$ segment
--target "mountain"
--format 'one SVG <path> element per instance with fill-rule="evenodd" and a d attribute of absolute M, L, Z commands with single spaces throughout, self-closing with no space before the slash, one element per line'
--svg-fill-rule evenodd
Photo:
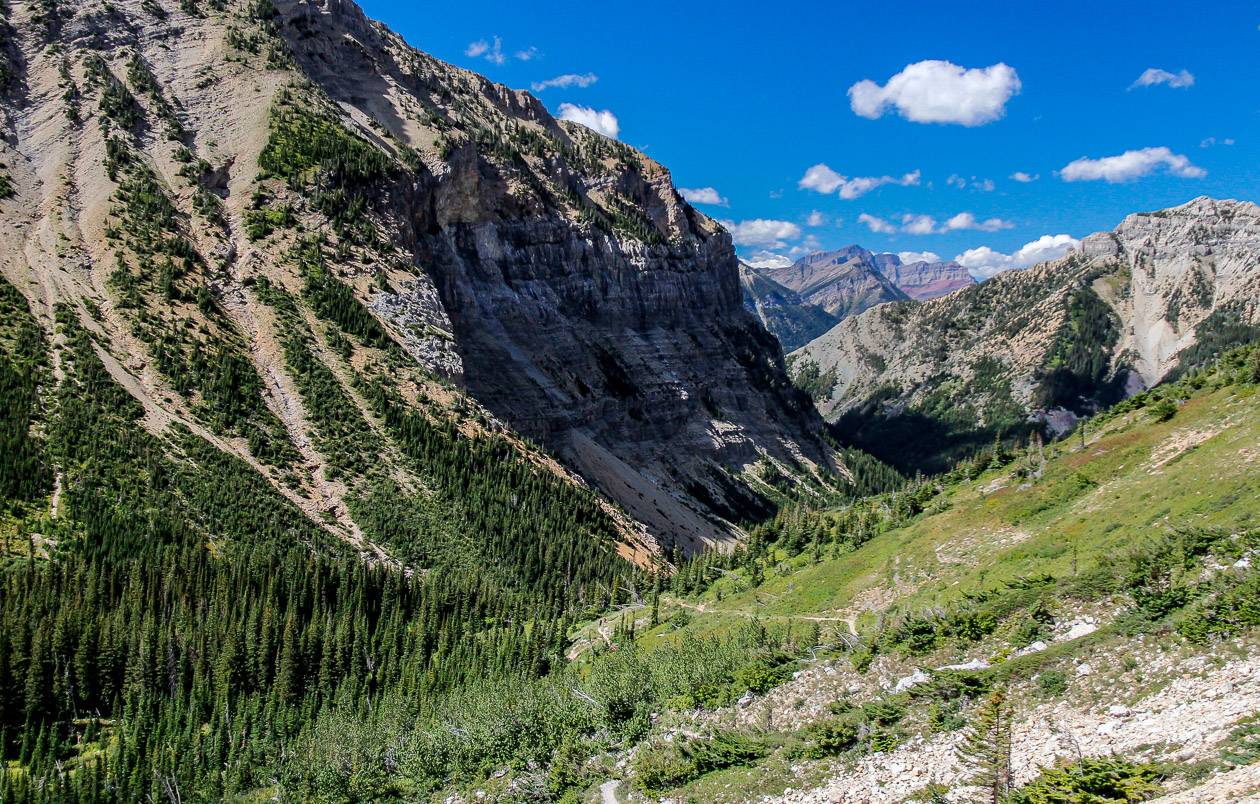
<path fill-rule="evenodd" d="M 369 542 L 358 514 L 366 465 L 423 487 L 398 454 L 381 394 L 412 414 L 457 422 L 461 433 L 489 432 L 536 442 L 560 459 L 565 482 L 592 485 L 621 507 L 638 552 L 660 539 L 686 548 L 733 539 L 736 522 L 766 514 L 773 504 L 751 468 L 769 462 L 821 481 L 836 467 L 813 406 L 790 385 L 774 341 L 742 306 L 738 264 L 728 234 L 679 198 L 666 169 L 631 147 L 550 115 L 538 99 L 424 55 L 344 0 L 255 2 L 125 0 L 105 5 L 59 1 L 51 6 L 14 2 L 7 17 L 3 163 L 10 198 L 1 205 L 3 275 L 25 295 L 48 333 L 59 310 L 89 331 L 111 373 L 148 411 L 144 424 L 155 433 L 182 426 L 248 462 L 268 484 L 349 539 Z M 521 441 L 520 453 L 548 462 Z"/>
<path fill-rule="evenodd" d="M 820 307 L 806 302 L 794 291 L 772 280 L 756 269 L 741 262 L 740 277 L 744 307 L 754 313 L 766 329 L 777 337 L 785 353 L 796 349 L 832 328 L 840 320 Z"/>
<path fill-rule="evenodd" d="M 1128 216 L 1114 231 L 1086 237 L 1079 251 L 1023 271 L 1006 272 L 984 283 L 929 301 L 888 304 L 847 319 L 794 354 L 795 363 L 833 380 L 819 405 L 843 437 L 904 469 L 945 469 L 955 458 L 997 437 L 1043 427 L 1051 434 L 1065 430 L 1079 417 L 1209 359 L 1225 347 L 1260 337 L 1260 208 L 1251 203 L 1200 198 L 1173 209 Z"/>
<path fill-rule="evenodd" d="M 952 293 L 957 290 L 973 285 L 975 281 L 964 267 L 953 261 L 941 262 L 916 261 L 904 264 L 896 254 L 880 254 L 879 267 L 880 272 L 909 297 L 914 300 L 923 301 Z"/>
<path fill-rule="evenodd" d="M 798 294 L 804 302 L 819 307 L 840 319 L 857 314 L 877 305 L 909 298 L 882 274 L 880 267 L 880 258 L 863 248 L 855 245 L 842 249 L 811 254 L 789 266 L 763 271 L 764 276 Z"/>
<path fill-rule="evenodd" d="M 875 254 L 855 244 L 840 250 L 811 254 L 786 267 L 775 269 L 757 269 L 746 265 L 740 266 L 745 308 L 756 314 L 766 328 L 779 337 L 785 351 L 792 351 L 821 334 L 843 318 L 860 313 L 876 305 L 908 299 L 924 300 L 948 294 L 974 283 L 974 279 L 958 263 L 920 261 L 904 264 L 897 255 L 889 253 Z"/>

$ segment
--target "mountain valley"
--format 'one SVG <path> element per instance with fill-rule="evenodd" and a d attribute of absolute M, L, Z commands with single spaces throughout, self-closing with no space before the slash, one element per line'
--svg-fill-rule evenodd
<path fill-rule="evenodd" d="M 816 210 L 790 220 L 716 221 L 696 207 L 741 203 L 712 187 L 682 189 L 649 148 L 556 99 L 554 88 L 588 88 L 598 77 L 573 72 L 517 90 L 424 52 L 347 0 L 0 0 L 0 802 L 720 802 L 1176 802 L 1260 800 L 1260 206 L 1210 197 L 1128 217 L 1055 259 L 992 274 L 924 251 L 880 252 L 815 236 L 840 220 Z M 849 206 L 920 189 L 921 172 L 844 176 L 818 163 L 799 182 L 801 197 Z M 465 58 L 488 69 L 559 57 L 495 37 L 468 44 Z M 955 211 L 917 224 L 931 235 L 997 233 L 1016 224 Z M 849 91 L 854 114 L 870 119 L 869 92 L 903 103 L 892 81 Z M 915 221 L 901 212 L 866 225 L 892 245 Z M 980 195 L 994 182 L 954 175 L 935 190 Z M 1168 158 L 1173 179 L 1198 170 Z"/>

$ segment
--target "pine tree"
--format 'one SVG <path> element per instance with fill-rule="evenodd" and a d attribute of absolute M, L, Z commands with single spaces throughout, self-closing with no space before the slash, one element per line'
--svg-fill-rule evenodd
<path fill-rule="evenodd" d="M 974 719 L 956 750 L 958 758 L 971 775 L 968 780 L 969 784 L 979 787 L 981 792 L 976 801 L 988 804 L 1001 804 L 1011 789 L 1011 715 L 1005 692 L 997 688 L 981 704 Z"/>

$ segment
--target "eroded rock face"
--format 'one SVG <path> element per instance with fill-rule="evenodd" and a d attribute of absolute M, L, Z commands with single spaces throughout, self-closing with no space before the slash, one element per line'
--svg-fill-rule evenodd
<path fill-rule="evenodd" d="M 455 147 L 439 164 L 429 161 L 389 191 L 413 262 L 432 283 L 449 323 L 463 383 L 480 402 L 517 429 L 549 446 L 653 529 L 661 540 L 686 545 L 729 538 L 727 527 L 712 516 L 735 521 L 765 511 L 765 503 L 736 476 L 765 455 L 801 468 L 830 466 L 832 458 L 820 439 L 821 422 L 811 404 L 788 383 L 777 343 L 742 306 L 737 261 L 729 235 L 680 199 L 665 169 L 641 154 L 574 125 L 555 122 L 536 99 L 417 53 L 346 1 L 317 3 L 279 2 L 283 32 L 301 68 L 344 106 L 386 127 L 392 137 L 419 144 L 424 135 L 406 115 L 410 103 L 438 104 L 452 92 L 488 127 L 530 126 L 575 150 L 606 153 L 597 169 L 562 158 L 505 168 L 474 147 Z M 636 237 L 581 224 L 540 185 L 559 184 L 600 203 L 627 204 L 648 231 Z M 407 307 L 404 299 L 382 294 L 373 305 L 387 317 Z M 347 75 L 369 75 L 369 81 L 348 80 Z"/>
<path fill-rule="evenodd" d="M 805 302 L 798 293 L 770 279 L 759 270 L 741 263 L 740 276 L 745 308 L 754 314 L 768 330 L 778 338 L 784 352 L 789 352 L 804 345 L 836 324 L 839 319 L 818 306 Z"/>
<path fill-rule="evenodd" d="M 135 394 L 152 403 L 154 427 L 196 417 L 170 392 L 146 345 L 135 337 L 137 307 L 122 307 L 115 284 L 123 171 L 108 144 L 112 132 L 172 211 L 164 225 L 204 259 L 190 279 L 220 305 L 209 313 L 190 303 L 153 302 L 182 331 L 215 333 L 265 380 L 268 409 L 303 450 L 313 508 L 347 510 L 345 488 L 320 481 L 328 457 L 318 454 L 283 352 L 288 332 L 262 294 L 274 287 L 306 303 L 315 272 L 338 297 L 331 303 L 377 333 L 348 345 L 328 312 L 308 318 L 315 358 L 328 366 L 350 400 L 367 410 L 352 373 L 395 361 L 397 390 L 445 412 L 456 407 L 497 430 L 503 423 L 541 443 L 648 529 L 642 542 L 689 547 L 733 540 L 740 520 L 767 510 L 747 470 L 767 460 L 780 472 L 819 474 L 835 466 L 816 410 L 788 382 L 779 345 L 742 306 L 737 262 L 728 233 L 677 195 L 667 170 L 638 151 L 572 123 L 557 121 L 536 98 L 418 52 L 347 0 L 288 0 L 185 4 L 172 0 L 58 0 L 58 27 L 37 25 L 38 2 L 16 0 L 11 17 L 16 36 L 5 39 L 15 71 L 0 91 L 0 159 L 17 195 L 0 206 L 0 270 L 51 320 L 55 304 L 71 304 L 123 362 Z M 105 88 L 116 94 L 111 121 L 100 111 Z M 248 444 L 231 443 L 243 457 L 251 457 Z M 272 170 L 261 166 L 274 145 Z"/>

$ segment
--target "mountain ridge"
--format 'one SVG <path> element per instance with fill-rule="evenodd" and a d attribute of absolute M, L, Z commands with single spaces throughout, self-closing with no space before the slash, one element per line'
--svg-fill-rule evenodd
<path fill-rule="evenodd" d="M 310 469 L 298 493 L 354 534 L 345 477 L 327 454 L 337 440 L 321 436 L 298 386 L 285 323 L 257 292 L 263 280 L 301 300 L 298 324 L 311 351 L 375 431 L 380 428 L 355 378 L 391 369 L 394 343 L 432 377 L 407 377 L 413 399 L 454 398 L 440 386 L 453 381 L 487 417 L 537 440 L 657 534 L 686 548 L 731 540 L 740 520 L 772 505 L 752 467 L 768 461 L 826 484 L 836 465 L 813 409 L 789 384 L 771 338 L 741 309 L 737 262 L 728 235 L 678 197 L 666 170 L 640 152 L 550 115 L 537 99 L 419 53 L 349 2 L 284 0 L 255 7 L 189 3 L 188 9 L 123 1 L 103 10 L 63 2 L 56 26 L 44 27 L 33 4 L 13 3 L 18 59 L 5 119 L 14 145 L 3 148 L 16 197 L 5 203 L 4 270 L 50 322 L 55 303 L 70 302 L 111 353 L 118 377 L 147 400 L 154 427 L 203 418 L 196 343 L 217 338 L 241 371 L 262 377 L 261 402 L 241 420 L 256 442 L 292 440 Z M 162 253 L 171 247 L 187 254 L 180 266 Z M 250 444 L 235 443 L 236 454 L 257 458 Z M 41 49 L 50 38 L 63 43 L 60 52 Z M 257 465 L 279 485 L 276 470 Z"/>
<path fill-rule="evenodd" d="M 934 300 L 885 305 L 850 318 L 793 354 L 837 378 L 832 390 L 819 404 L 825 415 L 840 422 L 839 435 L 867 449 L 884 445 L 876 454 L 883 459 L 904 448 L 912 461 L 928 457 L 935 469 L 945 465 L 938 456 L 958 456 L 994 438 L 998 431 L 1019 432 L 1044 425 L 1053 433 L 1069 428 L 1077 417 L 1164 380 L 1203 343 L 1203 360 L 1222 348 L 1257 337 L 1260 313 L 1255 300 L 1260 284 L 1260 209 L 1253 203 L 1200 198 L 1168 210 L 1130 215 L 1114 231 L 1085 238 L 1079 251 L 1022 271 L 1007 271 L 982 284 Z"/>

